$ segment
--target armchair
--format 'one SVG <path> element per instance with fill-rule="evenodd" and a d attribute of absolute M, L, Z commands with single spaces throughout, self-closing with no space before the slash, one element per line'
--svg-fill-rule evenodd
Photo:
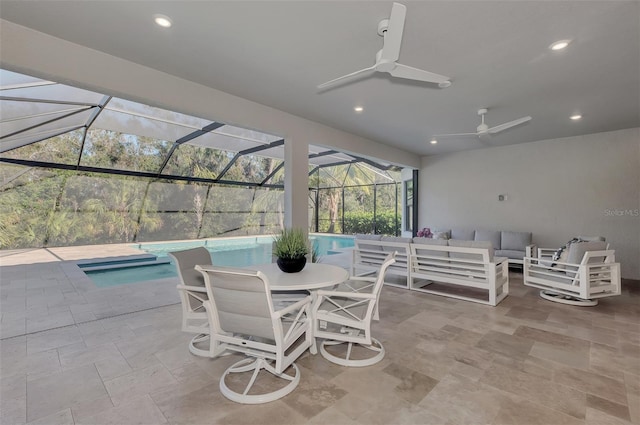
<path fill-rule="evenodd" d="M 395 252 L 388 255 L 382 264 L 376 277 L 353 277 L 332 290 L 317 290 L 317 299 L 313 307 L 314 337 L 325 338 L 320 345 L 320 352 L 323 357 L 331 362 L 344 366 L 352 366 L 359 367 L 372 365 L 382 360 L 385 354 L 385 349 L 379 341 L 371 336 L 371 321 L 379 319 L 378 308 L 379 298 L 387 270 L 395 261 Z M 354 354 L 354 348 L 360 352 Z"/>
<path fill-rule="evenodd" d="M 539 258 L 525 257 L 524 262 L 524 285 L 542 289 L 539 294 L 544 299 L 565 304 L 584 306 L 596 306 L 599 298 L 620 295 L 621 288 L 620 271 L 620 264 L 615 262 L 615 251 L 608 249 L 609 245 L 601 240 L 586 241 L 582 238 L 577 241 L 569 244 L 562 255 L 549 256 L 550 250 L 539 249 Z"/>
<path fill-rule="evenodd" d="M 262 272 L 225 267 L 205 266 L 196 268 L 204 277 L 208 298 L 205 304 L 213 338 L 227 350 L 242 353 L 249 357 L 235 363 L 226 370 L 220 380 L 220 391 L 224 396 L 233 401 L 245 404 L 258 404 L 273 401 L 283 397 L 293 391 L 298 385 L 300 378 L 300 372 L 294 361 L 312 345 L 312 339 L 310 315 L 311 297 L 308 296 L 279 310 L 275 310 L 267 277 Z M 269 392 L 250 393 L 259 374 L 263 370 L 283 380 L 287 385 Z M 237 388 L 238 381 L 243 381 L 244 390 L 235 391 L 228 381 L 231 374 L 238 374 L 233 381 Z M 239 375 L 251 371 L 248 381 L 245 386 L 246 376 Z M 291 365 L 293 375 L 286 373 Z"/>

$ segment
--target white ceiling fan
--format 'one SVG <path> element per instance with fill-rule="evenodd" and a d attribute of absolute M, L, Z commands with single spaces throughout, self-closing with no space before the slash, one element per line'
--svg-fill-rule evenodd
<path fill-rule="evenodd" d="M 476 132 L 445 134 L 434 135 L 431 143 L 435 140 L 440 137 L 472 136 L 478 136 L 481 140 L 486 140 L 492 135 L 525 123 L 531 120 L 531 116 L 523 117 L 506 123 L 491 127 L 485 124 L 485 115 L 489 110 L 486 108 L 482 108 L 478 110 L 478 115 L 481 116 L 481 124 L 477 127 Z"/>
<path fill-rule="evenodd" d="M 451 83 L 449 77 L 444 76 L 397 63 L 399 56 L 401 45 L 406 13 L 406 6 L 394 2 L 393 4 L 390 18 L 380 21 L 378 25 L 378 34 L 383 37 L 383 48 L 376 55 L 376 61 L 374 65 L 320 84 L 317 88 L 321 90 L 328 88 L 344 80 L 348 79 L 368 73 L 377 72 L 386 72 L 395 77 L 433 83 L 437 83 L 440 88 L 450 87 Z"/>

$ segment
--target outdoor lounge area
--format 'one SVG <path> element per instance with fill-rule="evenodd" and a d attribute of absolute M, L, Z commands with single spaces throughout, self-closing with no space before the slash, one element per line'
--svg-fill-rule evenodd
<path fill-rule="evenodd" d="M 0 425 L 225 424 L 640 425 L 640 1 L 476 2 L 428 1 L 146 1 L 142 2 L 2 0 L 0 11 Z"/>
<path fill-rule="evenodd" d="M 189 354 L 188 343 L 192 335 L 181 331 L 182 312 L 174 279 L 86 291 L 78 275 L 71 274 L 63 261 L 2 267 L 3 315 L 27 316 L 25 333 L 1 340 L 2 423 L 88 424 L 179 423 L 255 423 L 410 424 L 479 423 L 510 424 L 514 423 L 575 424 L 631 423 L 638 419 L 640 392 L 636 379 L 640 369 L 637 353 L 640 290 L 624 281 L 622 295 L 605 299 L 594 309 L 574 307 L 549 302 L 539 297 L 537 289 L 523 286 L 521 273 L 511 272 L 509 297 L 495 307 L 385 286 L 380 297 L 380 321 L 373 323 L 372 332 L 386 348 L 384 360 L 370 367 L 341 367 L 307 351 L 296 362 L 302 376 L 299 385 L 290 395 L 271 403 L 252 406 L 229 401 L 219 392 L 219 380 L 225 369 L 242 358 L 237 354 L 212 359 Z M 53 249 L 52 253 L 64 259 L 64 249 Z M 67 249 L 68 259 L 75 255 Z"/>

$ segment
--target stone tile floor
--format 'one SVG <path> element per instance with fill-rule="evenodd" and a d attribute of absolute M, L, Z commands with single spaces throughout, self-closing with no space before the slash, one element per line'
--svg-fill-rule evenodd
<path fill-rule="evenodd" d="M 221 373 L 239 357 L 234 355 L 212 360 L 192 356 L 186 347 L 191 336 L 180 331 L 180 309 L 173 279 L 97 290 L 68 262 L 54 262 L 0 267 L 1 334 L 0 347 L 0 424 L 298 424 L 640 424 L 640 288 L 637 282 L 623 282 L 623 296 L 602 300 L 597 307 L 583 308 L 560 305 L 540 299 L 536 290 L 523 286 L 521 273 L 511 272 L 511 295 L 496 308 L 389 287 L 383 289 L 380 310 L 381 321 L 374 324 L 374 333 L 386 347 L 387 355 L 381 363 L 367 368 L 345 368 L 328 363 L 322 357 L 306 354 L 297 362 L 303 375 L 299 387 L 285 398 L 262 406 L 240 405 L 226 400 L 217 389 Z"/>

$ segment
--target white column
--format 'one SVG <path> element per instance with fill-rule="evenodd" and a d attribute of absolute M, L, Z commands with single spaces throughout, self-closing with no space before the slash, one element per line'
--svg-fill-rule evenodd
<path fill-rule="evenodd" d="M 284 168 L 285 172 L 284 187 L 285 226 L 301 228 L 307 230 L 308 224 L 308 142 L 299 138 L 294 139 L 287 136 L 284 143 L 285 159 L 285 163 Z"/>

